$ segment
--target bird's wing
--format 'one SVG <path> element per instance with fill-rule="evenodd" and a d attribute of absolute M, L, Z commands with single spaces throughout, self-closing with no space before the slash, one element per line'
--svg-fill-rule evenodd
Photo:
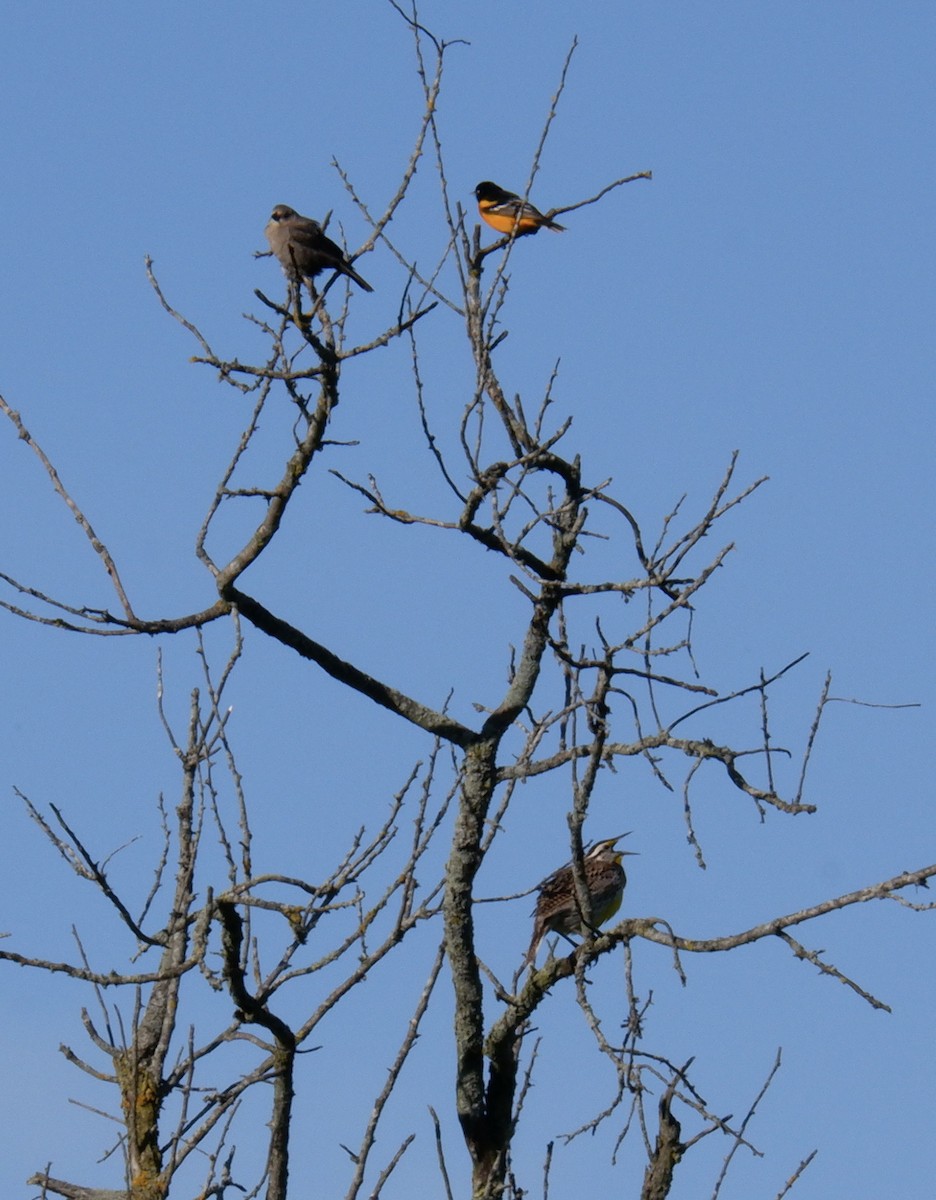
<path fill-rule="evenodd" d="M 303 218 L 294 218 L 283 224 L 283 229 L 296 244 L 312 248 L 316 247 L 324 236 L 320 225 L 314 220 Z"/>
<path fill-rule="evenodd" d="M 572 864 L 566 864 L 545 878 L 538 886 L 538 896 L 537 907 L 547 906 L 558 897 L 567 893 L 569 876 Z"/>
<path fill-rule="evenodd" d="M 518 196 L 513 196 L 489 206 L 488 211 L 510 217 L 520 216 L 536 220 L 543 220 L 543 214 L 531 203 L 522 201 Z"/>
<path fill-rule="evenodd" d="M 341 248 L 323 233 L 320 225 L 316 222 L 308 220 L 299 228 L 293 230 L 292 237 L 298 247 L 318 255 L 324 260 L 340 263 L 345 263 L 345 254 Z"/>

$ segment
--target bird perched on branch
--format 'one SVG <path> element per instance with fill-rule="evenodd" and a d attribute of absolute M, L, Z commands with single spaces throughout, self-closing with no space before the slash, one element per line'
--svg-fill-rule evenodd
<path fill-rule="evenodd" d="M 324 270 L 333 270 L 352 279 L 365 291 L 372 292 L 373 288 L 356 272 L 341 248 L 327 236 L 317 221 L 299 214 L 287 205 L 280 204 L 275 207 L 264 232 L 272 250 L 289 278 L 300 280 L 313 278 Z"/>
<path fill-rule="evenodd" d="M 554 231 L 564 231 L 565 227 L 543 214 L 529 202 L 489 181 L 483 181 L 476 186 L 474 194 L 477 200 L 480 215 L 487 224 L 501 234 L 510 234 L 516 229 L 517 236 L 535 233 L 544 226 Z"/>
<path fill-rule="evenodd" d="M 525 963 L 534 964 L 540 942 L 547 933 L 554 932 L 566 936 L 571 933 L 584 934 L 587 928 L 580 909 L 576 893 L 572 864 L 568 863 L 543 880 L 538 889 L 539 893 L 534 913 L 534 930 Z M 584 855 L 583 868 L 591 905 L 591 928 L 596 929 L 618 911 L 626 883 L 626 875 L 622 865 L 622 856 L 637 853 L 616 848 L 616 843 L 628 833 L 595 843 Z"/>

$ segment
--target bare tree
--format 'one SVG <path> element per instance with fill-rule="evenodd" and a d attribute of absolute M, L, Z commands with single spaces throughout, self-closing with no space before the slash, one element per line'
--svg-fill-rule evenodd
<path fill-rule="evenodd" d="M 362 1138 L 349 1155 L 348 1199 L 380 1195 L 412 1141 L 412 1132 L 378 1160 L 377 1133 L 447 967 L 454 1009 L 452 1105 L 471 1164 L 471 1181 L 453 1181 L 439 1118 L 434 1114 L 440 1172 L 436 1190 L 480 1200 L 529 1194 L 537 1183 L 516 1178 L 511 1157 L 538 1062 L 532 1020 L 566 978 L 616 1086 L 613 1100 L 577 1132 L 618 1120 L 618 1141 L 635 1138 L 645 1146 L 644 1200 L 667 1197 L 688 1150 L 713 1132 L 727 1139 L 725 1170 L 747 1138 L 757 1099 L 740 1121 L 709 1111 L 688 1062 L 675 1061 L 645 1031 L 647 983 L 638 979 L 632 949 L 642 942 L 664 946 L 680 979 L 688 955 L 724 953 L 772 938 L 879 1008 L 884 1003 L 791 932 L 855 903 L 896 897 L 936 875 L 936 865 L 921 866 L 811 906 L 699 941 L 657 916 L 627 917 L 606 931 L 594 927 L 584 873 L 589 809 L 601 781 L 631 758 L 643 761 L 666 793 L 681 792 L 688 841 L 703 860 L 693 821 L 693 783 L 714 770 L 725 792 L 787 817 L 812 812 L 805 785 L 810 754 L 831 697 L 828 680 L 805 730 L 799 769 L 787 791 L 775 780 L 775 763 L 788 753 L 771 736 L 769 697 L 800 658 L 724 692 L 695 669 L 692 617 L 734 547 L 722 529 L 763 480 L 737 483 L 737 455 L 713 473 L 712 496 L 692 515 L 680 503 L 651 535 L 635 519 L 632 500 L 589 472 L 585 450 L 571 446 L 570 420 L 553 421 L 552 382 L 535 398 L 514 394 L 497 361 L 510 313 L 510 277 L 527 245 L 519 228 L 488 243 L 450 190 L 437 114 L 448 45 L 393 3 L 412 35 L 425 104 L 397 192 L 374 212 L 339 163 L 335 166 L 372 232 L 359 254 L 381 246 L 399 262 L 402 282 L 380 332 L 360 344 L 350 340 L 352 306 L 376 303 L 327 282 L 320 293 L 290 281 L 285 302 L 257 293 L 263 315 L 251 318 L 270 344 L 266 360 L 251 364 L 218 354 L 192 321 L 175 312 L 150 270 L 158 299 L 199 344 L 197 360 L 254 405 L 197 532 L 196 553 L 211 587 L 198 610 L 143 618 L 118 565 L 19 414 L 2 398 L 0 407 L 75 518 L 114 591 L 112 608 L 54 596 L 4 573 L 7 613 L 61 631 L 103 637 L 194 635 L 204 683 L 191 696 L 187 728 L 179 734 L 160 706 L 162 725 L 180 766 L 175 812 L 160 806 L 164 845 L 142 904 L 124 896 L 70 815 L 21 800 L 64 864 L 99 893 L 129 940 L 127 956 L 97 971 L 79 943 L 75 961 L 62 963 L 4 948 L 2 960 L 85 982 L 96 1003 L 81 1016 L 97 1061 L 64 1046 L 69 1061 L 114 1089 L 125 1180 L 112 1191 L 56 1178 L 42 1169 L 29 1181 L 46 1195 L 143 1200 L 190 1192 L 200 1164 L 199 1196 L 225 1197 L 229 1189 L 285 1200 L 298 1056 L 311 1051 L 325 1019 L 415 935 L 433 945 L 409 1018 L 380 1091 L 362 1102 Z M 304 479 L 327 469 L 361 497 L 377 520 L 434 529 L 467 556 L 496 556 L 505 585 L 526 607 L 502 693 L 470 723 L 371 674 L 284 617 L 278 598 L 255 594 L 244 574 L 276 544 Z M 224 699 L 242 652 L 245 625 L 308 662 L 311 686 L 319 671 L 421 732 L 427 750 L 406 779 L 386 782 L 390 807 L 375 829 L 361 813 L 360 831 L 328 874 L 312 880 L 256 871 L 252 850 L 257 811 L 242 787 Z M 477 926 L 479 870 L 493 847 L 510 838 L 508 815 L 519 785 L 555 777 L 568 794 L 568 847 L 585 938 L 527 970 L 519 955 L 512 979 L 496 976 Z M 335 408 L 355 398 L 343 381 L 346 364 L 402 341 L 408 346 L 425 443 L 449 497 L 436 510 L 421 513 L 411 495 L 389 496 L 379 479 L 338 473 L 329 434 Z M 440 323 L 463 326 L 474 372 L 460 384 L 464 403 L 450 427 L 438 429 L 423 379 L 421 351 Z M 445 221 L 431 266 L 393 240 L 391 229 L 423 157 L 433 162 Z M 610 953 L 623 957 L 627 989 L 613 1014 L 594 1006 L 587 969 Z M 241 1106 L 258 1093 L 265 1099 L 263 1177 L 242 1184 L 234 1161 L 237 1147 L 262 1135 Z M 638 170 L 548 212 L 552 217 L 610 200 L 651 175 Z M 279 465 L 272 482 L 252 458 L 262 417 L 278 431 Z M 232 650 L 220 673 L 212 667 L 202 631 L 222 620 L 232 629 Z M 261 509 L 232 553 L 217 530 L 220 514 L 252 512 Z M 530 193 L 563 91 L 572 47 L 532 158 L 526 193 Z M 218 998 L 215 1026 L 197 1030 L 186 1014 L 192 995 L 204 991 Z M 708 721 L 734 712 L 737 745 L 713 736 Z M 130 1000 L 111 1005 L 109 989 Z"/>

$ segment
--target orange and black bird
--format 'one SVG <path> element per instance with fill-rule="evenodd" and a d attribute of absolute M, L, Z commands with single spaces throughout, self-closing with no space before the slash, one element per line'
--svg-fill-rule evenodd
<path fill-rule="evenodd" d="M 555 231 L 564 231 L 565 227 L 544 215 L 529 202 L 489 181 L 483 181 L 477 185 L 474 192 L 481 218 L 498 233 L 509 234 L 516 231 L 517 236 L 536 233 L 543 226 Z"/>
<path fill-rule="evenodd" d="M 356 272 L 341 248 L 326 236 L 319 222 L 299 214 L 288 205 L 280 204 L 274 208 L 264 232 L 273 253 L 280 262 L 287 277 L 294 279 L 312 279 L 324 270 L 333 270 L 349 277 L 368 293 L 374 289 Z"/>

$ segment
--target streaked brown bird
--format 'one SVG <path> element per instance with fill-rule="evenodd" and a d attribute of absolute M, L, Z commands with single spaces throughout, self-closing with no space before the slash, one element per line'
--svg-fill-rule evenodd
<path fill-rule="evenodd" d="M 324 270 L 333 270 L 350 278 L 368 293 L 374 289 L 356 272 L 341 248 L 326 236 L 319 222 L 299 214 L 289 206 L 281 204 L 274 208 L 265 230 L 265 234 L 272 250 L 290 279 L 312 279 Z"/>
<path fill-rule="evenodd" d="M 501 234 L 509 234 L 515 230 L 518 236 L 535 233 L 543 226 L 554 231 L 565 231 L 565 227 L 544 215 L 529 202 L 489 181 L 483 181 L 476 186 L 474 194 L 478 203 L 479 214 L 486 223 Z"/>
<path fill-rule="evenodd" d="M 546 878 L 538 887 L 539 894 L 534 912 L 533 936 L 524 962 L 533 965 L 542 938 L 551 931 L 565 936 L 573 933 L 584 934 L 586 927 L 577 900 L 571 861 Z M 617 848 L 616 843 L 628 833 L 598 842 L 585 853 L 583 860 L 584 875 L 590 899 L 592 928 L 596 929 L 618 911 L 627 879 L 622 863 L 623 856 L 636 853 Z"/>

